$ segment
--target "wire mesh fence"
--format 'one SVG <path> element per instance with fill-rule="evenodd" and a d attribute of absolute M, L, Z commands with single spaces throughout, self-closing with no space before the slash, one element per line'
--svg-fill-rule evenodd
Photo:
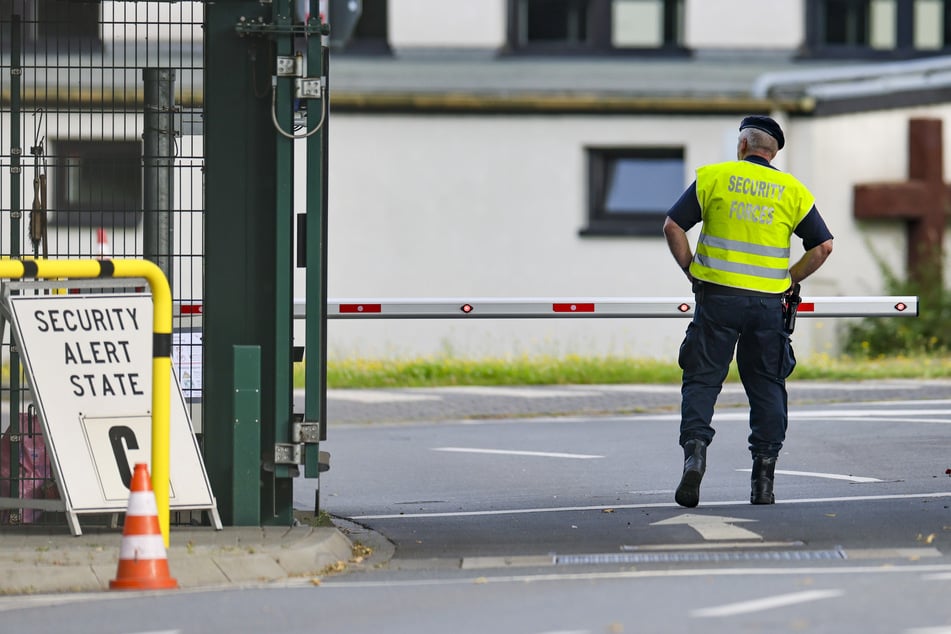
<path fill-rule="evenodd" d="M 14 258 L 99 259 L 144 257 L 158 263 L 168 277 L 176 306 L 200 306 L 203 281 L 203 176 L 202 109 L 203 3 L 52 0 L 0 0 L 0 71 L 4 78 L 0 103 L 0 256 Z M 56 514 L 21 508 L 16 499 L 49 499 L 57 496 L 40 425 L 18 351 L 6 327 L 3 332 L 2 431 L 0 450 L 0 499 L 0 526 L 48 521 Z M 200 372 L 201 316 L 199 311 L 183 310 L 177 318 L 173 362 L 188 401 L 201 400 L 192 382 Z M 62 288 L 13 291 L 45 293 L 96 292 L 63 282 Z"/>

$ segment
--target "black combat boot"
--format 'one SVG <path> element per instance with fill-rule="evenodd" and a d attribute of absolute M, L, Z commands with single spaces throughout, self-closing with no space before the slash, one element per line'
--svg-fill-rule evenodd
<path fill-rule="evenodd" d="M 697 506 L 699 502 L 700 484 L 706 469 L 706 453 L 707 443 L 699 439 L 688 440 L 684 445 L 684 452 L 685 458 L 683 475 L 675 494 L 675 500 L 679 505 L 691 508 Z"/>
<path fill-rule="evenodd" d="M 773 504 L 775 500 L 773 489 L 776 461 L 776 457 L 758 456 L 754 456 L 751 478 L 751 504 Z"/>

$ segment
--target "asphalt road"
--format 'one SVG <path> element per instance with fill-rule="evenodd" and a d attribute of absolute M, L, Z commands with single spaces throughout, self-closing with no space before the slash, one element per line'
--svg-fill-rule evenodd
<path fill-rule="evenodd" d="M 643 632 L 833 632 L 951 634 L 951 476 L 951 391 L 946 383 L 890 382 L 852 386 L 809 386 L 809 399 L 797 387 L 788 442 L 778 465 L 776 506 L 750 506 L 745 408 L 725 407 L 719 411 L 699 508 L 683 509 L 672 501 L 683 460 L 677 441 L 676 390 L 592 387 L 515 389 L 497 394 L 467 390 L 352 393 L 342 405 L 353 415 L 349 423 L 333 417 L 324 448 L 332 453 L 331 469 L 320 478 L 322 507 L 387 556 L 352 565 L 345 574 L 295 580 L 282 586 L 156 594 L 38 597 L 0 614 L 0 632 L 98 632 L 105 634 L 212 632 L 420 632 L 561 634 Z M 314 480 L 296 481 L 296 506 L 307 510 L 314 502 Z M 622 393 L 623 413 L 611 400 Z"/>
<path fill-rule="evenodd" d="M 724 410 L 714 419 L 718 432 L 708 454 L 708 468 L 698 509 L 682 509 L 672 501 L 682 464 L 681 450 L 676 444 L 676 414 L 496 420 L 441 423 L 339 426 L 325 446 L 333 453 L 333 468 L 321 479 L 323 509 L 375 529 L 396 543 L 396 566 L 403 560 L 441 558 L 458 559 L 547 555 L 614 554 L 619 562 L 643 563 L 643 557 L 617 554 L 668 550 L 664 557 L 676 562 L 675 552 L 686 548 L 743 547 L 752 559 L 765 542 L 790 553 L 790 557 L 810 557 L 809 552 L 851 551 L 920 549 L 919 557 L 951 551 L 951 452 L 951 400 L 800 406 L 791 415 L 789 438 L 778 465 L 776 506 L 750 506 L 746 410 Z M 296 483 L 296 506 L 312 505 L 313 495 L 306 481 Z"/>
<path fill-rule="evenodd" d="M 375 588 L 430 583 L 524 583 L 559 579 L 579 593 L 573 583 L 620 583 L 616 600 L 625 603 L 624 579 L 653 599 L 616 623 L 640 623 L 633 631 L 689 631 L 702 620 L 704 631 L 773 631 L 951 632 L 951 608 L 939 599 L 951 580 L 951 405 L 946 386 L 932 384 L 903 392 L 916 398 L 898 401 L 887 384 L 856 386 L 851 394 L 826 392 L 826 402 L 793 406 L 788 441 L 778 465 L 776 506 L 750 506 L 746 408 L 721 407 L 715 421 L 718 433 L 711 450 L 699 508 L 683 509 L 672 501 L 682 464 L 675 413 L 532 417 L 523 412 L 511 418 L 479 416 L 417 422 L 358 422 L 336 425 L 324 447 L 333 453 L 332 468 L 321 480 L 323 509 L 373 529 L 393 542 L 396 554 L 385 568 L 338 578 L 331 585 Z M 579 625 L 550 631 L 613 631 L 589 612 L 600 601 L 567 592 L 548 595 L 549 607 Z M 299 480 L 294 501 L 305 508 L 314 498 L 307 482 Z M 672 410 L 669 402 L 642 408 L 657 412 Z M 564 606 L 583 606 L 584 619 Z"/>

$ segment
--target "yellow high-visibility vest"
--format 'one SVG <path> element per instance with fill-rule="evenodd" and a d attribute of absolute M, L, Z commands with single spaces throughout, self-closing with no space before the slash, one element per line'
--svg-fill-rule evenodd
<path fill-rule="evenodd" d="M 694 258 L 690 265 L 690 273 L 696 279 L 726 286 L 769 293 L 782 293 L 790 287 L 789 264 L 791 236 L 795 228 L 814 206 L 814 197 L 804 185 L 791 175 L 756 163 L 741 160 L 708 165 L 698 169 L 696 187 L 703 223 Z"/>

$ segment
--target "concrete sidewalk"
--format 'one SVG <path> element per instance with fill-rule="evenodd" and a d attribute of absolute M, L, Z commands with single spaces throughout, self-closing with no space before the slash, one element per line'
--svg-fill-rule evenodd
<path fill-rule="evenodd" d="M 170 574 L 182 589 L 259 585 L 299 578 L 316 580 L 321 577 L 387 559 L 393 552 L 386 540 L 358 526 L 343 522 L 335 527 L 313 527 L 308 525 L 255 527 L 225 527 L 221 532 L 209 527 L 171 527 L 167 556 Z M 109 582 L 117 577 L 122 529 L 91 527 L 80 536 L 71 535 L 65 526 L 4 527 L 0 532 L 0 595 L 109 591 Z"/>

